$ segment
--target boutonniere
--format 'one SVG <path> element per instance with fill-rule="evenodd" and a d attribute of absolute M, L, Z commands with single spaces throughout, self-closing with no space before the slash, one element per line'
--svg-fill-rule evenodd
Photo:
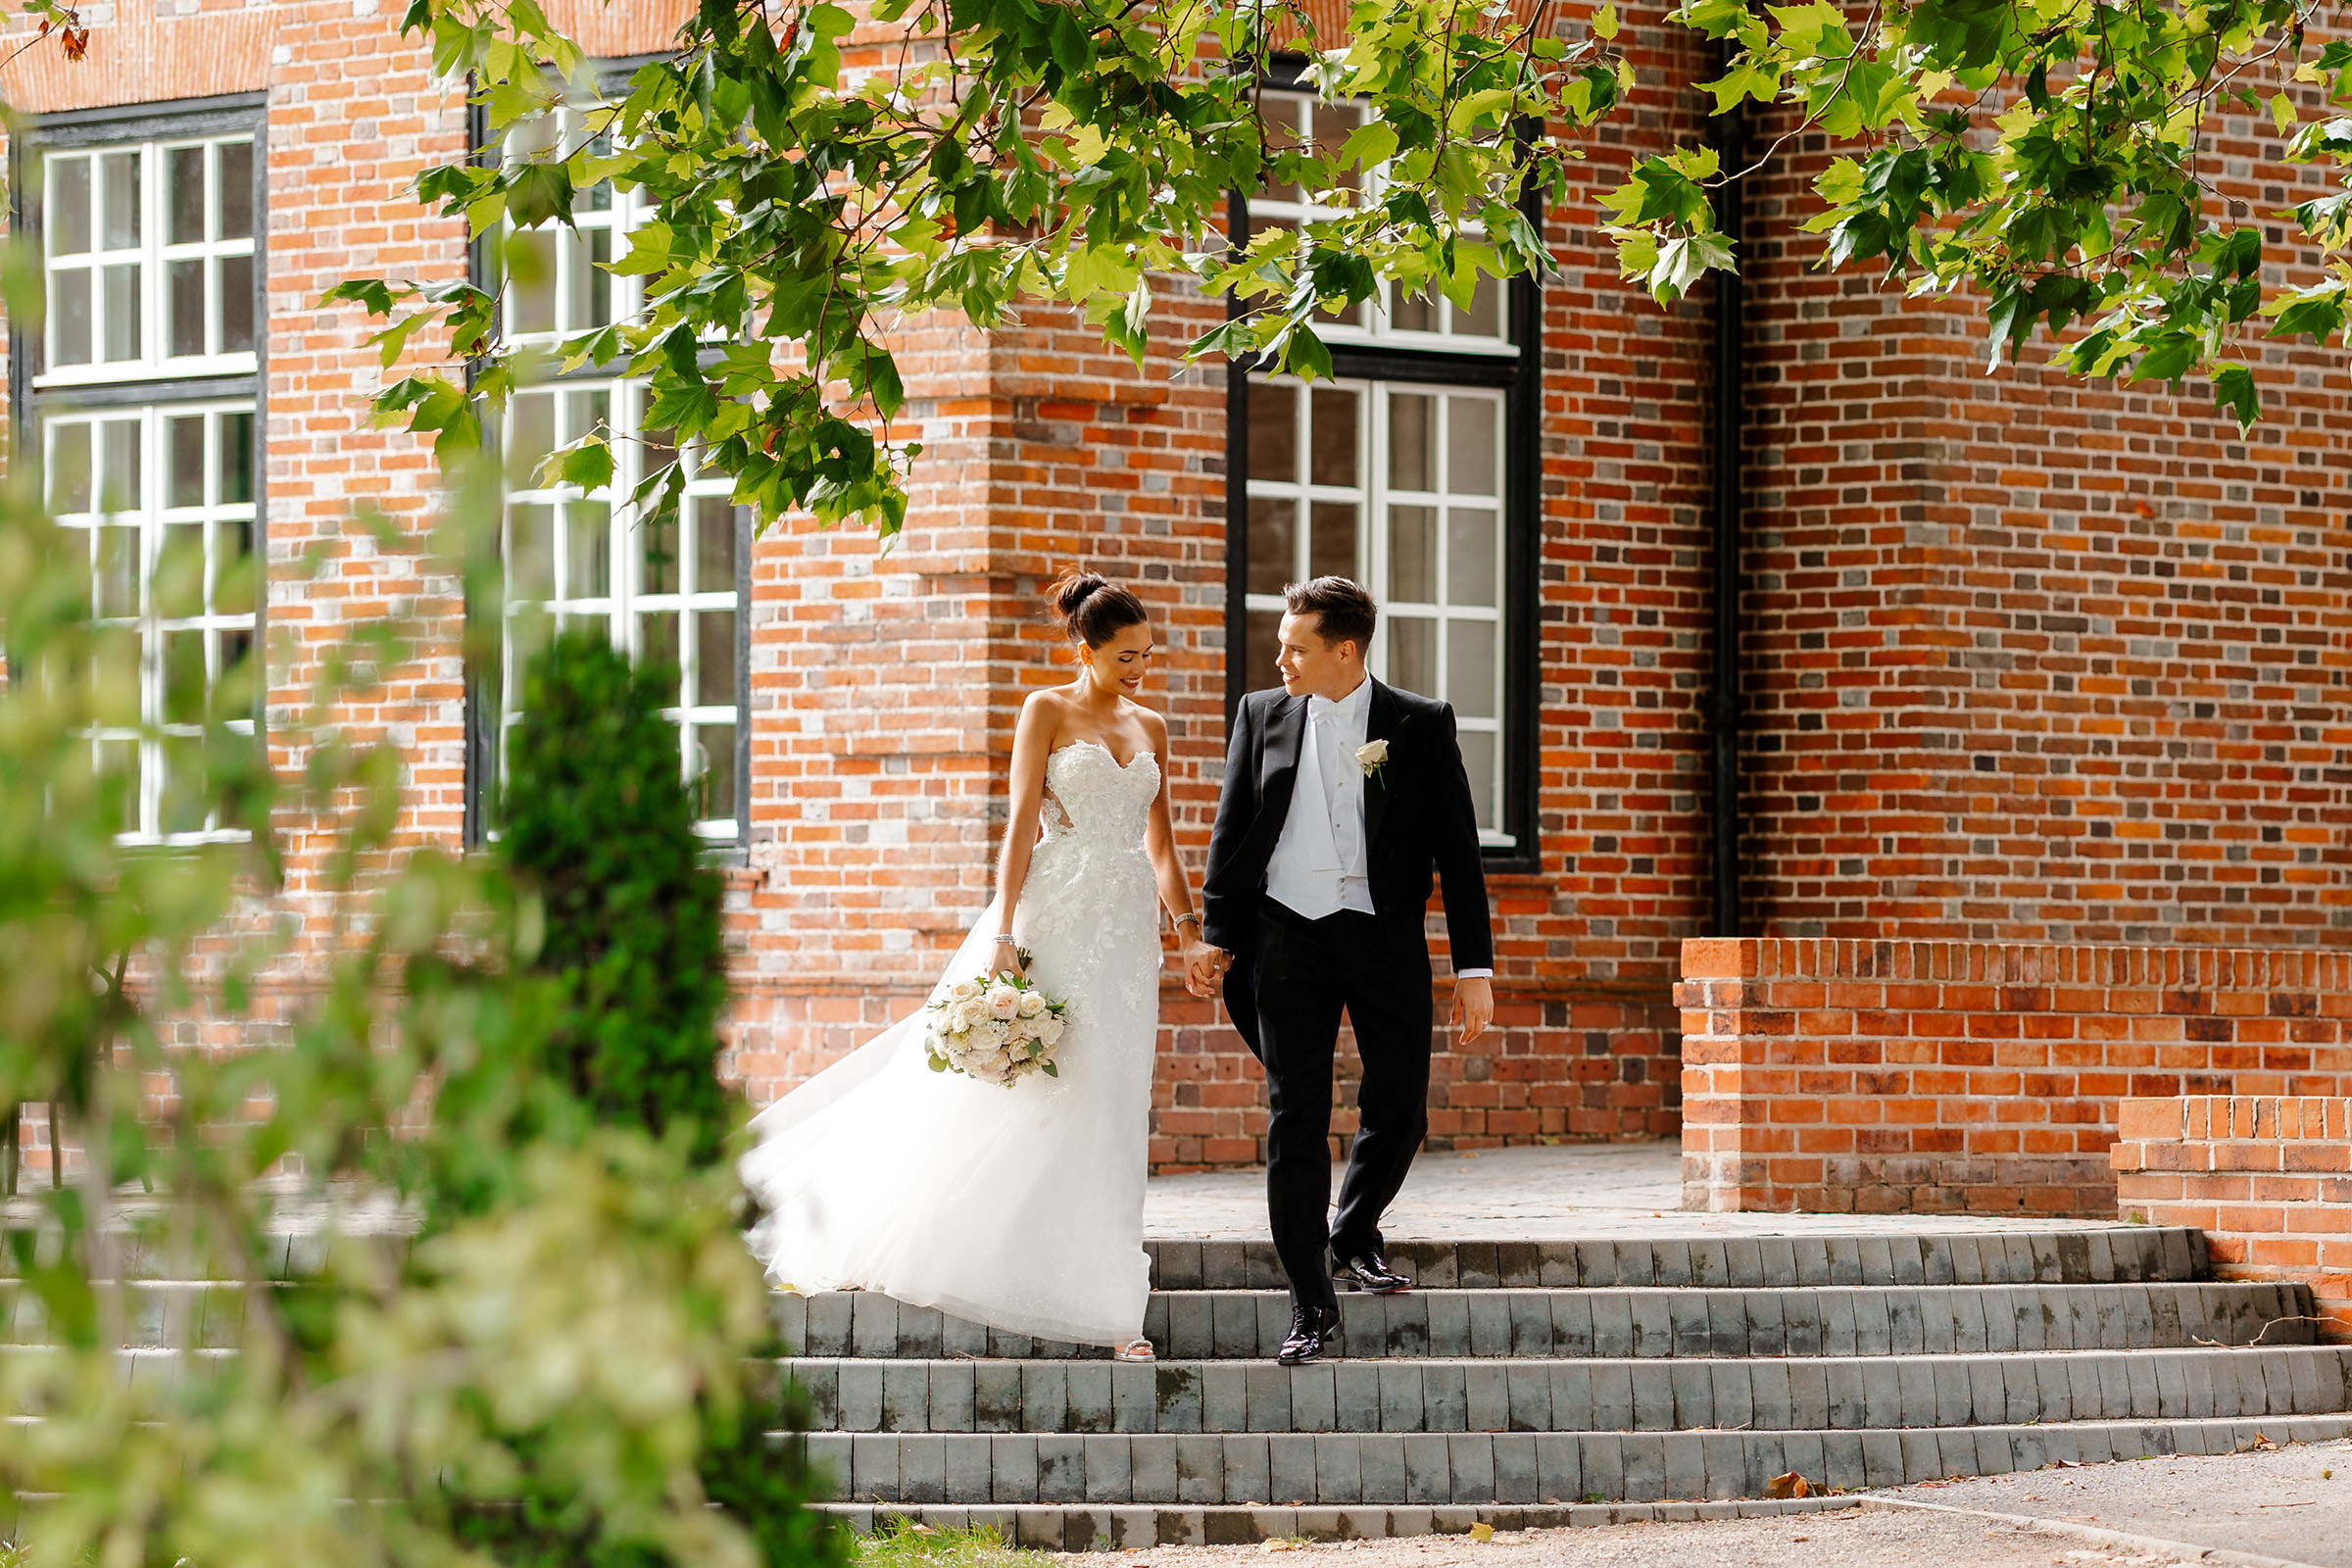
<path fill-rule="evenodd" d="M 1386 786 L 1382 771 L 1388 760 L 1389 744 L 1386 738 L 1370 740 L 1355 751 L 1354 756 L 1356 763 L 1364 776 Z"/>

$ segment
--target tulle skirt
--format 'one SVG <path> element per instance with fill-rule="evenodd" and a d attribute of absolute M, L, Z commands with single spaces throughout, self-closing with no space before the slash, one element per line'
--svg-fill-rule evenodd
<path fill-rule="evenodd" d="M 1083 886 L 1084 863 L 1056 868 L 1041 847 L 1022 905 L 1049 917 L 1015 922 L 1032 958 L 1029 974 L 1051 997 L 1071 1002 L 1070 1021 L 1055 1055 L 1059 1078 L 1034 1074 L 1003 1087 L 928 1067 L 919 1013 L 900 1023 L 764 1111 L 753 1124 L 761 1141 L 742 1163 L 744 1181 L 767 1210 L 749 1240 L 774 1284 L 797 1293 L 866 1290 L 1012 1332 L 1081 1344 L 1123 1344 L 1140 1334 L 1150 1278 L 1141 1239 L 1160 948 L 1147 863 L 1141 911 L 1099 909 L 1102 919 L 1070 921 L 1068 901 L 1135 904 L 1135 891 Z M 993 906 L 958 951 L 932 994 L 986 971 L 997 926 Z"/>

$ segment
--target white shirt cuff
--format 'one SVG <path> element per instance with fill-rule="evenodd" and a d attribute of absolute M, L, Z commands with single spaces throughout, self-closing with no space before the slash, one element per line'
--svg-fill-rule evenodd
<path fill-rule="evenodd" d="M 1483 978 L 1491 978 L 1494 971 L 1490 968 L 1465 968 L 1456 971 L 1456 979 Z"/>

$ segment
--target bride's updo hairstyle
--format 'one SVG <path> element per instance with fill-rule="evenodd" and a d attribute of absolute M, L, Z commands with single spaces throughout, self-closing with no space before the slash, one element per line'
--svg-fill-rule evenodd
<path fill-rule="evenodd" d="M 1072 566 L 1048 587 L 1046 599 L 1054 619 L 1063 627 L 1066 637 L 1091 649 L 1101 647 L 1127 627 L 1145 622 L 1150 618 L 1144 604 L 1132 591 L 1094 572 Z"/>

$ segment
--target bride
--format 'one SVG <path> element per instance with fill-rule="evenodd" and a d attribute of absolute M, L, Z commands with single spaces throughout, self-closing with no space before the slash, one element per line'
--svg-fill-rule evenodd
<path fill-rule="evenodd" d="M 1130 590 L 1076 570 L 1052 585 L 1048 601 L 1073 647 L 1075 679 L 1027 698 L 1013 739 L 1010 814 L 993 902 L 931 995 L 983 973 L 1023 972 L 1050 997 L 1069 1003 L 1054 1078 L 1034 1073 L 1006 1087 L 929 1069 L 919 1014 L 902 1022 L 760 1113 L 741 1174 L 766 1211 L 749 1241 L 772 1281 L 790 1291 L 869 1290 L 1019 1334 L 1113 1347 L 1120 1359 L 1150 1359 L 1152 1348 L 1140 1332 L 1150 1287 L 1142 1225 L 1160 962 L 1157 905 L 1174 915 L 1188 969 L 1213 967 L 1174 848 L 1165 777 L 1166 721 L 1136 700 L 1156 651 L 1144 605 Z"/>

